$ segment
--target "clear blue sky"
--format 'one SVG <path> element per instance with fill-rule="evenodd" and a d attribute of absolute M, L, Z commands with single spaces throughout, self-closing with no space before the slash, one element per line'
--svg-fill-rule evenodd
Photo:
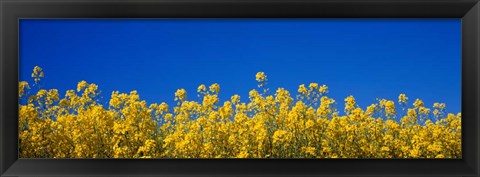
<path fill-rule="evenodd" d="M 108 102 L 112 91 L 129 92 L 136 89 L 142 98 L 149 103 L 158 102 L 174 103 L 174 92 L 181 87 L 186 89 L 190 100 L 197 100 L 196 88 L 203 83 L 207 85 L 218 82 L 221 86 L 220 97 L 222 103 L 235 93 L 239 93 L 242 101 L 248 101 L 248 91 L 257 87 L 255 72 L 262 71 L 268 75 L 269 83 L 268 87 L 273 91 L 280 87 L 285 88 L 295 95 L 299 84 L 314 82 L 329 85 L 329 96 L 338 101 L 337 107 L 343 110 L 343 98 L 353 94 L 362 108 L 376 102 L 376 98 L 384 98 L 396 100 L 400 93 L 406 93 L 411 104 L 415 98 L 422 98 L 430 108 L 434 102 L 446 102 L 448 112 L 459 112 L 461 108 L 461 19 L 272 19 L 185 19 L 127 20 L 48 20 L 22 19 L 20 23 L 20 80 L 32 81 L 30 74 L 35 65 L 43 67 L 45 72 L 43 87 L 47 89 L 57 88 L 63 96 L 67 89 L 75 89 L 77 82 L 84 80 L 98 84 L 101 89 L 104 103 Z"/>

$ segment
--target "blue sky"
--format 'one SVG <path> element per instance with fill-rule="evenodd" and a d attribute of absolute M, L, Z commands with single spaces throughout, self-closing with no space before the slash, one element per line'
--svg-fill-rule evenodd
<path fill-rule="evenodd" d="M 448 112 L 459 112 L 461 108 L 461 19 L 208 19 L 94 20 L 55 20 L 21 19 L 20 24 L 20 80 L 32 81 L 30 74 L 35 65 L 41 66 L 45 72 L 45 77 L 42 81 L 43 89 L 57 88 L 62 95 L 69 89 L 75 89 L 77 82 L 84 80 L 98 84 L 102 94 L 104 103 L 108 102 L 112 91 L 129 92 L 136 89 L 142 98 L 149 103 L 160 102 L 174 103 L 174 92 L 181 87 L 187 89 L 189 100 L 197 100 L 196 88 L 202 83 L 208 85 L 218 82 L 221 87 L 220 96 L 221 102 L 229 99 L 235 93 L 240 95 L 242 101 L 248 101 L 248 92 L 258 87 L 254 75 L 259 71 L 266 72 L 269 82 L 268 87 L 273 91 L 282 86 L 295 95 L 299 84 L 315 82 L 329 86 L 329 96 L 338 101 L 337 107 L 343 110 L 343 99 L 350 95 L 354 95 L 362 109 L 380 98 L 396 100 L 400 93 L 406 93 L 411 104 L 415 98 L 423 99 L 429 108 L 435 102 L 446 102 Z"/>

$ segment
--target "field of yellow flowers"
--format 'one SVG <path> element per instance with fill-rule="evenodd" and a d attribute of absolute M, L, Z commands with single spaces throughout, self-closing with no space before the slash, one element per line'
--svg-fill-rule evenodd
<path fill-rule="evenodd" d="M 29 83 L 24 81 L 19 82 L 19 99 L 24 101 L 19 104 L 19 136 L 20 158 L 461 158 L 461 114 L 447 114 L 445 103 L 435 103 L 432 108 L 427 108 L 421 100 L 417 99 L 410 105 L 406 94 L 400 94 L 397 100 L 378 99 L 377 103 L 372 104 L 365 109 L 359 108 L 353 96 L 345 97 L 343 110 L 337 110 L 334 105 L 341 104 L 327 96 L 329 87 L 315 83 L 299 86 L 297 95 L 293 97 L 290 92 L 282 88 L 277 89 L 273 95 L 267 94 L 267 77 L 262 71 L 256 74 L 259 89 L 249 91 L 249 102 L 241 102 L 238 95 L 231 96 L 230 100 L 219 103 L 220 84 L 214 84 L 209 86 L 199 85 L 197 92 L 202 102 L 189 101 L 186 90 L 180 89 L 175 92 L 176 105 L 171 108 L 165 103 L 147 105 L 146 101 L 141 100 L 136 90 L 129 93 L 112 92 L 108 106 L 101 105 L 98 100 L 100 93 L 96 84 L 80 81 L 75 90 L 68 90 L 62 98 L 56 89 L 47 90 L 39 88 L 33 93 Z M 34 82 L 31 87 L 38 86 L 44 75 L 41 67 L 35 67 L 32 74 Z"/>

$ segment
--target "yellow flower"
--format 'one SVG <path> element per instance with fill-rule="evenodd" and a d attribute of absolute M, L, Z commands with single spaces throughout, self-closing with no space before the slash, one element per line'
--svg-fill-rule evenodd
<path fill-rule="evenodd" d="M 283 130 L 278 130 L 274 132 L 273 137 L 273 143 L 283 143 L 288 144 L 291 140 L 293 137 L 293 136 L 290 132 Z"/>
<path fill-rule="evenodd" d="M 259 82 L 263 82 L 267 80 L 267 77 L 264 72 L 257 72 L 256 77 L 256 81 Z"/>
<path fill-rule="evenodd" d="M 220 85 L 216 83 L 212 84 L 210 87 L 209 85 L 209 89 L 210 91 L 215 93 L 218 94 L 220 90 Z"/>
<path fill-rule="evenodd" d="M 390 101 L 385 102 L 385 113 L 388 115 L 394 115 L 396 110 L 395 111 L 395 106 L 394 102 L 389 100 Z"/>
<path fill-rule="evenodd" d="M 206 86 L 203 84 L 202 84 L 197 88 L 197 92 L 202 93 L 200 92 L 205 92 L 206 90 Z"/>
<path fill-rule="evenodd" d="M 436 121 L 427 120 L 431 109 L 424 106 L 424 102 L 418 99 L 410 106 L 406 104 L 408 98 L 403 94 L 399 95 L 398 102 L 404 109 L 396 110 L 395 101 L 378 98 L 378 103 L 370 104 L 365 111 L 358 106 L 353 95 L 345 98 L 345 115 L 339 115 L 334 99 L 322 95 L 328 92 L 328 88 L 314 83 L 299 86 L 297 98 L 293 98 L 285 88 L 278 88 L 274 94 L 267 94 L 267 88 L 263 88 L 263 94 L 253 88 L 249 93 L 249 101 L 241 103 L 239 95 L 235 94 L 220 105 L 219 84 L 213 84 L 208 88 L 202 84 L 196 90 L 203 95 L 201 101 L 187 101 L 187 93 L 185 89 L 178 89 L 175 93 L 176 104 L 171 110 L 166 102 L 147 104 L 136 90 L 126 93 L 112 92 L 108 107 L 96 102 L 101 98 L 97 84 L 82 81 L 77 84 L 76 90 L 67 90 L 63 96 L 55 89 L 38 88 L 35 93 L 29 94 L 25 93 L 29 86 L 27 82 L 19 82 L 19 98 L 25 94 L 29 95 L 28 101 L 19 102 L 18 109 L 19 157 L 24 158 L 219 158 L 387 158 L 462 158 L 461 130 L 461 113 L 447 113 L 445 103 L 434 103 L 432 108 Z M 264 73 L 259 72 L 256 78 L 262 88 L 267 79 Z M 39 67 L 34 70 L 34 78 L 44 77 Z M 402 115 L 399 121 L 391 118 Z M 375 113 L 383 111 L 381 116 Z M 390 119 L 384 121 L 385 116 Z"/>
<path fill-rule="evenodd" d="M 88 86 L 88 83 L 85 81 L 83 80 L 77 84 L 77 92 L 79 92 Z"/>
<path fill-rule="evenodd" d="M 398 97 L 398 103 L 407 104 L 408 98 L 405 94 L 400 94 Z"/>
<path fill-rule="evenodd" d="M 414 103 L 413 104 L 415 108 L 423 107 L 424 105 L 423 101 L 419 99 L 416 99 Z"/>
<path fill-rule="evenodd" d="M 19 83 L 19 90 L 18 88 L 19 92 L 19 97 L 23 96 L 25 92 L 25 89 L 30 89 L 30 87 L 28 83 L 29 82 L 22 81 L 20 82 Z"/>
<path fill-rule="evenodd" d="M 310 83 L 309 87 L 311 90 L 315 90 L 318 89 L 318 83 Z"/>
<path fill-rule="evenodd" d="M 344 99 L 345 103 L 345 111 L 347 114 L 351 114 L 350 113 L 354 108 L 355 110 L 356 104 L 355 99 L 354 97 L 350 95 L 349 97 L 348 95 L 348 97 Z"/>
<path fill-rule="evenodd" d="M 445 103 L 434 103 L 433 106 L 433 108 L 438 108 L 436 109 L 444 110 L 446 107 Z"/>
<path fill-rule="evenodd" d="M 435 109 L 433 112 L 434 116 L 437 117 L 441 114 L 440 113 L 438 109 Z"/>
<path fill-rule="evenodd" d="M 314 147 L 302 147 L 302 150 L 306 155 L 314 157 L 317 155 L 316 152 L 316 148 Z"/>
<path fill-rule="evenodd" d="M 421 114 L 425 114 L 425 115 L 430 113 L 430 109 L 428 108 L 423 107 L 419 107 L 419 113 Z"/>
<path fill-rule="evenodd" d="M 386 152 L 390 152 L 390 148 L 385 146 L 382 146 L 380 150 Z"/>
<path fill-rule="evenodd" d="M 314 125 L 314 121 L 310 120 L 308 120 L 305 124 L 306 128 L 309 129 L 313 127 Z"/>
<path fill-rule="evenodd" d="M 319 89 L 319 92 L 323 94 L 324 93 L 328 93 L 328 87 L 326 85 L 322 85 Z"/>
<path fill-rule="evenodd" d="M 372 105 L 368 106 L 365 112 L 366 114 L 371 116 L 372 115 L 374 114 L 377 108 L 377 104 L 370 104 Z"/>
<path fill-rule="evenodd" d="M 178 100 L 183 101 L 187 98 L 187 94 L 185 89 L 181 88 L 183 89 L 178 89 L 175 93 L 175 100 Z"/>
<path fill-rule="evenodd" d="M 33 77 L 36 84 L 38 84 L 42 77 L 43 78 L 44 76 L 44 72 L 43 72 L 41 67 L 37 66 L 35 66 L 31 75 L 32 79 Z"/>
<path fill-rule="evenodd" d="M 231 99 L 232 103 L 237 104 L 240 102 L 240 96 L 236 94 L 232 96 Z"/>
<path fill-rule="evenodd" d="M 301 84 L 298 89 L 298 92 L 304 95 L 308 94 L 307 93 L 307 89 L 304 84 Z"/>

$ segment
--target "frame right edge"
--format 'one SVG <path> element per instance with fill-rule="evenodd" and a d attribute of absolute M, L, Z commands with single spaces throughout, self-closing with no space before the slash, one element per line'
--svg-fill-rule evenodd
<path fill-rule="evenodd" d="M 479 136 L 480 138 L 480 111 L 479 107 L 480 99 L 480 71 L 480 2 L 477 2 L 462 18 L 462 76 L 463 74 L 462 83 L 462 128 L 462 137 L 463 161 L 475 172 L 475 176 L 479 176 L 480 166 L 480 155 L 479 151 L 480 143 Z M 464 155 L 468 153 L 468 157 Z"/>

